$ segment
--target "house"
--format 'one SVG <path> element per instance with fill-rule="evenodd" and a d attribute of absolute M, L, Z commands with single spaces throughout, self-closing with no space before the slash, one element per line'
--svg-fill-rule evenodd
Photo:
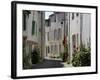
<path fill-rule="evenodd" d="M 81 15 L 81 20 L 80 18 L 81 24 L 81 33 L 82 39 L 81 37 L 82 41 L 82 44 L 85 45 L 86 49 L 87 48 L 91 46 L 91 14 L 87 13 L 83 14 L 79 14 Z"/>
<path fill-rule="evenodd" d="M 67 16 L 68 31 L 67 29 L 68 33 L 68 54 L 69 52 L 68 58 L 69 62 L 71 62 L 73 58 L 73 53 L 74 55 L 75 50 L 80 50 L 80 14 L 78 13 L 69 12 L 69 14 L 68 12 L 66 18 Z"/>
<path fill-rule="evenodd" d="M 76 50 L 79 51 L 80 51 L 81 45 L 82 44 L 84 44 L 86 48 L 89 47 L 90 47 L 91 43 L 91 37 L 90 39 L 91 29 L 91 24 L 90 26 L 91 22 L 90 24 L 91 20 L 90 16 L 91 18 L 90 14 L 84 13 L 76 13 L 70 12 L 72 13 L 68 13 L 67 17 L 66 15 L 67 19 L 67 22 L 65 23 L 68 23 L 68 48 L 69 58 L 69 62 L 71 62 L 73 58 L 73 55 Z"/>
<path fill-rule="evenodd" d="M 64 36 L 63 37 L 64 33 L 64 22 L 63 21 L 64 17 L 64 13 L 62 12 L 54 12 L 54 14 L 51 14 L 47 20 L 45 20 L 45 32 L 46 46 L 46 50 L 45 48 L 46 52 L 46 57 L 50 57 L 55 58 L 59 57 L 60 55 L 64 50 L 63 43 L 62 44 L 63 40 Z"/>
<path fill-rule="evenodd" d="M 23 63 L 28 63 L 26 64 L 31 65 L 32 64 L 31 60 L 32 58 L 31 57 L 32 51 L 36 48 L 38 48 L 41 59 L 43 59 L 45 51 L 43 47 L 45 46 L 45 38 L 44 33 L 45 35 L 44 31 L 45 33 L 44 22 L 44 12 L 39 11 L 27 10 L 23 10 Z M 27 62 L 25 62 L 26 60 L 27 58 Z"/>

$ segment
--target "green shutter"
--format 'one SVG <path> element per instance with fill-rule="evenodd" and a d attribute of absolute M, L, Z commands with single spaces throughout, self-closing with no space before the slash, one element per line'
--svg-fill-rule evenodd
<path fill-rule="evenodd" d="M 35 33 L 35 21 L 32 21 L 32 35 L 36 34 Z"/>
<path fill-rule="evenodd" d="M 23 13 L 23 29 L 25 32 L 26 28 L 26 15 L 24 11 Z"/>

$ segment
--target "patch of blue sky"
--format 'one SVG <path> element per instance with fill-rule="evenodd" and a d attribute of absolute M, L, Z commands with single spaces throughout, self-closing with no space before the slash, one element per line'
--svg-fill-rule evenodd
<path fill-rule="evenodd" d="M 55 12 L 45 12 L 45 19 L 48 19 L 50 15 L 54 13 Z"/>

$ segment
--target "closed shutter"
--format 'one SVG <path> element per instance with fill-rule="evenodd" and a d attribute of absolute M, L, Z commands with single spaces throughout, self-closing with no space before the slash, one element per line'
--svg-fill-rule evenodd
<path fill-rule="evenodd" d="M 32 21 L 32 35 L 36 34 L 35 33 L 35 21 Z"/>

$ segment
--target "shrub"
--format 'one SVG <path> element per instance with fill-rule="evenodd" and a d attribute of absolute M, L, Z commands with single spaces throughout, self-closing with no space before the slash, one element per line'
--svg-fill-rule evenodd
<path fill-rule="evenodd" d="M 39 50 L 40 49 L 34 49 L 31 55 L 32 60 L 31 58 L 32 62 L 32 64 L 34 64 L 38 63 L 40 59 Z"/>
<path fill-rule="evenodd" d="M 70 64 L 70 61 L 67 61 L 67 64 Z"/>
<path fill-rule="evenodd" d="M 80 66 L 80 53 L 78 52 L 74 53 L 73 56 L 72 65 L 76 67 L 79 66 Z"/>
<path fill-rule="evenodd" d="M 60 53 L 60 58 L 63 59 L 63 53 Z"/>
<path fill-rule="evenodd" d="M 60 53 L 60 57 L 64 63 L 65 61 L 66 63 L 68 56 L 68 47 L 64 47 L 64 52 Z"/>
<path fill-rule="evenodd" d="M 91 57 L 90 48 L 87 48 L 87 50 L 84 46 L 83 48 L 82 46 L 81 51 L 77 52 L 77 50 L 73 55 L 72 65 L 75 66 L 90 66 L 91 64 Z"/>
<path fill-rule="evenodd" d="M 86 49 L 86 50 L 81 52 L 80 56 L 81 66 L 90 66 L 91 64 L 91 56 L 90 49 Z"/>
<path fill-rule="evenodd" d="M 67 60 L 67 56 L 68 56 L 66 52 L 64 52 L 63 55 L 63 62 L 66 62 Z"/>

